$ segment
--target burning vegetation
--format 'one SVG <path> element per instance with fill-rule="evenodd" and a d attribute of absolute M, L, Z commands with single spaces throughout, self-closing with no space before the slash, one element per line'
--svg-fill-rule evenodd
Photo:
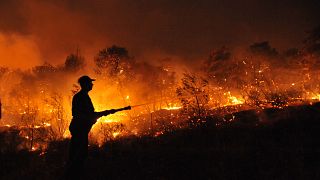
<path fill-rule="evenodd" d="M 27 148 L 31 150 L 44 150 L 48 141 L 59 140 L 69 137 L 68 125 L 71 119 L 71 98 L 79 90 L 79 86 L 75 83 L 77 78 L 84 74 L 90 74 L 97 79 L 90 95 L 97 111 L 131 105 L 132 110 L 100 118 L 94 126 L 90 134 L 91 143 L 101 145 L 109 140 L 125 136 L 140 136 L 145 135 L 158 136 L 166 132 L 210 122 L 218 127 L 236 121 L 234 114 L 244 110 L 253 110 L 256 114 L 267 108 L 283 108 L 291 105 L 313 103 L 320 100 L 320 84 L 319 68 L 320 62 L 319 39 L 319 28 L 309 33 L 302 49 L 291 49 L 280 53 L 267 42 L 254 43 L 241 53 L 233 51 L 225 47 L 212 50 L 207 59 L 203 60 L 198 68 L 187 69 L 183 74 L 176 73 L 178 70 L 169 59 L 160 60 L 160 65 L 153 65 L 139 60 L 131 56 L 126 48 L 114 46 L 100 50 L 93 60 L 93 67 L 89 67 L 89 60 L 85 60 L 79 51 L 68 56 L 64 64 L 56 66 L 46 63 L 25 71 L 0 67 L 0 92 L 2 107 L 1 131 L 9 130 L 19 135 L 19 148 Z M 258 123 L 267 119 L 260 117 Z"/>

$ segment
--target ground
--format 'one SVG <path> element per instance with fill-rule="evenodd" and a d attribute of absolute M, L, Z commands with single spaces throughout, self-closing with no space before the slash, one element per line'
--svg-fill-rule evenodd
<path fill-rule="evenodd" d="M 131 137 L 123 138 L 107 143 L 103 147 L 90 146 L 89 157 L 86 163 L 85 179 L 260 179 L 320 179 L 320 109 L 318 104 L 289 107 L 282 109 L 268 109 L 263 111 L 263 119 L 247 115 L 253 112 L 245 111 L 235 115 L 240 119 L 224 126 L 216 127 L 213 123 L 203 124 L 199 126 L 167 133 L 157 137 Z M 0 155 L 0 179 L 63 179 L 66 166 L 68 140 L 52 142 L 44 155 L 39 155 L 39 152 L 19 151 L 2 151 Z"/>

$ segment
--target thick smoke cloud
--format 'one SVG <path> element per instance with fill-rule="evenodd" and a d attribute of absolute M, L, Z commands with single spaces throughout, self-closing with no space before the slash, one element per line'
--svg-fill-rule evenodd
<path fill-rule="evenodd" d="M 203 0 L 199 1 L 179 0 L 174 1 L 166 0 L 149 1 L 145 0 L 110 0 L 106 1 L 96 0 L 79 0 L 59 1 L 49 0 L 45 1 L 35 0 L 26 1 L 22 0 L 0 0 L 0 31 L 2 39 L 6 39 L 13 35 L 20 38 L 28 52 L 33 55 L 25 56 L 37 63 L 46 61 L 54 64 L 63 63 L 67 55 L 79 46 L 87 59 L 91 60 L 99 49 L 116 44 L 126 47 L 131 55 L 153 61 L 170 56 L 189 62 L 202 58 L 207 55 L 211 48 L 224 45 L 231 47 L 247 46 L 255 42 L 266 40 L 270 41 L 273 46 L 281 49 L 299 46 L 305 36 L 305 31 L 317 25 L 320 15 L 320 3 L 316 0 L 301 1 L 295 0 L 284 0 L 280 2 L 275 0 L 265 1 L 246 0 L 242 1 L 219 1 Z M 6 61 L 1 53 L 1 64 L 12 66 L 7 59 Z M 18 53 L 21 47 L 13 45 L 9 47 Z M 2 40 L 0 47 L 5 52 L 6 44 Z M 15 61 L 22 61 L 18 57 Z"/>
<path fill-rule="evenodd" d="M 42 63 L 41 58 L 41 53 L 32 37 L 26 36 L 17 35 L 15 34 L 7 35 L 0 33 L 0 65 L 3 66 L 13 68 L 31 68 Z"/>

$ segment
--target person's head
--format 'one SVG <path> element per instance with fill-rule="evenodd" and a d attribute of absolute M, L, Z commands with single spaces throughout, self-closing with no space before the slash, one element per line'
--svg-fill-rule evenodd
<path fill-rule="evenodd" d="M 80 84 L 82 90 L 84 90 L 88 92 L 91 90 L 92 90 L 93 85 L 92 81 L 95 81 L 95 79 L 93 79 L 86 75 L 83 76 L 81 76 L 78 80 L 79 85 Z"/>

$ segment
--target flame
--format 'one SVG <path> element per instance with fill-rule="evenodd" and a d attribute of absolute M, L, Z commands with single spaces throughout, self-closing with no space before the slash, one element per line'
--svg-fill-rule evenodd
<path fill-rule="evenodd" d="M 159 131 L 155 133 L 154 136 L 155 137 L 157 137 L 164 134 L 164 132 L 163 131 Z"/>
<path fill-rule="evenodd" d="M 230 91 L 227 92 L 223 94 L 227 97 L 228 102 L 223 106 L 233 105 L 237 105 L 244 104 L 245 100 L 242 98 L 237 97 L 232 95 Z"/>
<path fill-rule="evenodd" d="M 104 84 L 96 80 L 94 89 L 90 95 L 96 111 L 102 111 L 108 109 L 123 107 L 132 104 L 132 105 L 139 104 L 130 111 L 123 111 L 110 115 L 99 118 L 96 123 L 92 128 L 92 136 L 97 139 L 107 135 L 107 139 L 118 138 L 127 134 L 138 136 L 155 132 L 153 136 L 158 136 L 166 132 L 165 127 L 160 126 L 183 126 L 181 122 L 190 118 L 191 115 L 184 116 L 175 111 L 181 109 L 183 104 L 177 96 L 167 93 L 168 88 L 158 93 L 156 89 L 150 94 L 143 92 L 142 98 L 137 91 L 140 88 L 122 89 L 122 84 L 115 80 L 114 85 L 106 88 Z M 276 82 L 269 82 L 275 89 L 262 89 L 267 82 L 266 78 L 258 78 L 269 72 L 269 67 L 254 69 L 255 76 L 248 82 L 244 82 L 246 89 L 224 88 L 223 85 L 209 85 L 209 90 L 202 91 L 196 90 L 199 94 L 203 93 L 205 97 L 198 105 L 204 108 L 208 108 L 206 116 L 216 115 L 210 110 L 231 106 L 238 110 L 236 105 L 241 105 L 249 102 L 246 90 L 255 90 L 259 93 L 263 92 L 276 94 L 278 91 L 285 94 L 272 102 L 265 97 L 259 97 L 263 108 L 270 106 L 270 102 L 276 104 L 278 99 L 282 104 L 281 98 L 287 97 L 285 93 L 289 92 L 288 89 L 299 91 L 299 95 L 288 96 L 285 100 L 289 102 L 277 107 L 286 106 L 293 101 L 300 102 L 308 100 L 312 102 L 316 101 L 320 101 L 320 94 L 317 93 L 320 87 L 311 82 L 315 85 L 310 87 L 303 84 L 312 78 L 312 74 L 308 73 L 306 78 L 302 80 L 290 79 L 283 85 Z M 15 109 L 14 116 L 16 124 L 10 121 L 6 121 L 0 122 L 9 128 L 15 125 L 22 129 L 41 131 L 43 130 L 62 129 L 58 137 L 69 138 L 71 136 L 68 128 L 71 118 L 71 95 L 68 95 L 68 99 L 58 106 L 54 106 L 45 100 L 47 95 L 49 97 L 53 94 L 48 90 L 41 89 L 40 93 L 34 93 L 41 95 L 36 95 L 31 98 L 27 97 L 19 104 L 13 108 L 5 108 L 4 113 L 10 109 Z M 244 70 L 245 76 L 249 76 L 252 71 L 250 61 L 242 61 L 242 64 L 250 67 Z M 33 135 L 26 133 L 20 135 L 28 142 L 34 139 Z M 162 86 L 168 85 L 167 79 L 159 79 Z M 59 115 L 61 106 L 68 114 Z M 112 127 L 120 124 L 124 126 L 125 130 Z M 222 77 L 226 83 L 233 83 L 231 79 Z M 225 120 L 226 124 L 236 119 L 232 116 L 231 118 Z M 38 146 L 34 144 L 31 150 L 36 150 Z M 66 99 L 67 94 L 61 94 Z M 159 110 L 173 110 L 167 112 Z M 125 74 L 126 70 L 119 73 Z M 220 122 L 216 122 L 218 127 Z M 164 71 L 172 71 L 164 69 Z"/>
<path fill-rule="evenodd" d="M 120 132 L 115 132 L 113 133 L 112 134 L 115 139 L 119 134 L 120 136 Z"/>
<path fill-rule="evenodd" d="M 46 122 L 45 122 L 42 124 L 46 127 L 50 127 L 52 125 L 50 123 Z"/>
<path fill-rule="evenodd" d="M 71 136 L 71 134 L 69 130 L 66 130 L 63 135 L 63 138 L 70 138 Z"/>
<path fill-rule="evenodd" d="M 161 109 L 170 110 L 177 110 L 182 108 L 182 106 L 181 106 L 176 103 L 168 103 L 167 107 Z"/>
<path fill-rule="evenodd" d="M 120 122 L 127 118 L 127 113 L 123 112 L 117 112 L 116 114 L 112 114 L 107 116 L 104 116 L 98 119 L 97 122 L 104 123 L 109 123 Z"/>
<path fill-rule="evenodd" d="M 313 96 L 310 98 L 313 100 L 320 100 L 320 94 L 317 94 Z"/>
<path fill-rule="evenodd" d="M 171 106 L 173 107 L 168 107 L 162 109 L 169 110 L 177 110 L 183 108 L 180 106 Z"/>

